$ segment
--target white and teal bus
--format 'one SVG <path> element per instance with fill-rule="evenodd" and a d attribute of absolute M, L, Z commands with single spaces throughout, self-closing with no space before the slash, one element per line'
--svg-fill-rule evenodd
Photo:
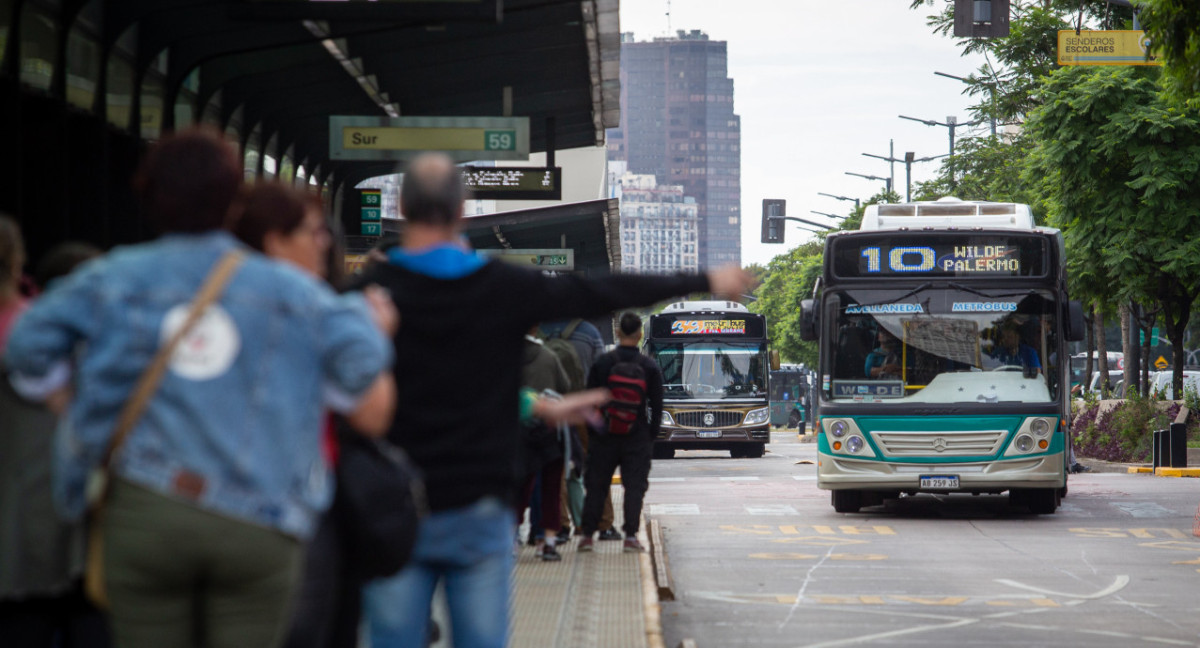
<path fill-rule="evenodd" d="M 1080 304 L 1068 300 L 1063 239 L 1059 230 L 1035 226 L 1029 206 L 1009 203 L 967 202 L 946 198 L 936 202 L 874 205 L 867 207 L 860 230 L 832 234 L 826 238 L 823 273 L 812 298 L 802 303 L 802 338 L 819 341 L 820 364 L 815 403 L 819 459 L 817 487 L 831 491 L 833 508 L 840 512 L 852 512 L 907 493 L 1009 493 L 1010 503 L 1040 514 L 1054 513 L 1066 488 L 1070 385 L 1067 341 L 1081 340 L 1084 326 Z"/>

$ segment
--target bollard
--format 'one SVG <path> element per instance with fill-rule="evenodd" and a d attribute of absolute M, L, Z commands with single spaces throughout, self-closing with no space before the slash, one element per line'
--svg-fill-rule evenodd
<path fill-rule="evenodd" d="M 1167 444 L 1169 451 L 1169 466 L 1175 468 L 1187 468 L 1187 432 L 1185 423 L 1171 423 L 1167 433 L 1168 439 Z"/>
<path fill-rule="evenodd" d="M 1153 432 L 1152 447 L 1152 467 L 1156 469 L 1167 466 L 1167 457 L 1169 453 L 1169 449 L 1167 446 L 1167 430 L 1157 430 Z"/>

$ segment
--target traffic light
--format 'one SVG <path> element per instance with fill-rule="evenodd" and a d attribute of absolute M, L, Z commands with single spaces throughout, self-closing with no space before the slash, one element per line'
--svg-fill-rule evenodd
<path fill-rule="evenodd" d="M 784 221 L 786 201 L 782 199 L 763 199 L 761 243 L 784 243 L 785 234 Z"/>
<path fill-rule="evenodd" d="M 1010 0 L 954 0 L 954 36 L 964 38 L 992 38 L 1005 37 L 1009 35 Z"/>

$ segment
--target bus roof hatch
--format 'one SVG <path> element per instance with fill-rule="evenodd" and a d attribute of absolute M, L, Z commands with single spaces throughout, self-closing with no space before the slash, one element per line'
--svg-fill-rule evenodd
<path fill-rule="evenodd" d="M 964 201 L 951 197 L 946 197 L 934 202 L 920 202 L 870 205 L 866 207 L 860 230 L 867 230 L 939 228 L 996 228 L 1029 230 L 1034 228 L 1033 216 L 1029 207 L 1023 204 Z"/>

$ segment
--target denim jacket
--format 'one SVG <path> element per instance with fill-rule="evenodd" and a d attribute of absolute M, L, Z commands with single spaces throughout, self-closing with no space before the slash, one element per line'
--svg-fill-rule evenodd
<path fill-rule="evenodd" d="M 248 256 L 221 296 L 177 347 L 163 380 L 112 463 L 112 474 L 170 496 L 178 496 L 214 512 L 263 525 L 303 538 L 312 532 L 315 515 L 329 506 L 332 482 L 318 448 L 323 409 L 351 411 L 379 373 L 391 364 L 391 345 L 376 329 L 360 296 L 338 296 L 319 282 L 290 267 L 246 250 Z M 122 248 L 77 270 L 33 303 L 11 332 L 5 358 L 16 388 L 29 398 L 42 398 L 73 379 L 75 391 L 57 456 L 58 480 L 81 492 L 88 470 L 98 464 L 111 437 L 120 410 L 159 347 L 186 316 L 187 306 L 224 252 L 243 246 L 225 231 L 190 235 L 170 235 L 150 243 Z"/>

